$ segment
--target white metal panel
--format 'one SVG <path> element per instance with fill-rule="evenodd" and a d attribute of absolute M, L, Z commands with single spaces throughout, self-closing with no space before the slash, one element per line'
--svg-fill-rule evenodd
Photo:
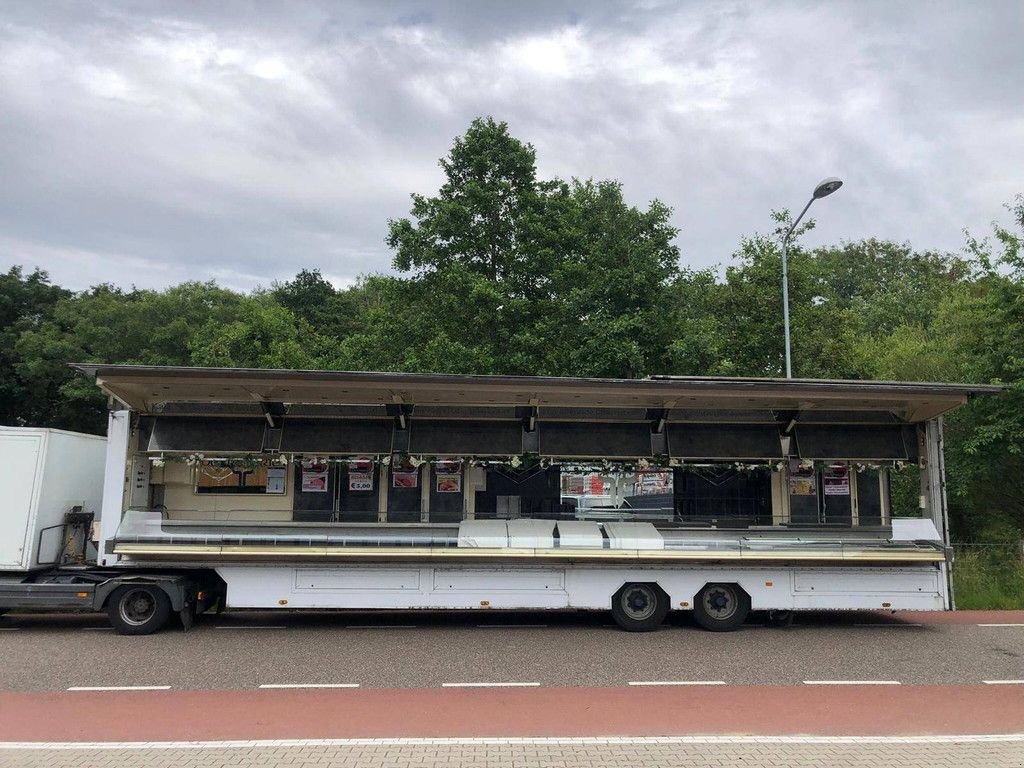
<path fill-rule="evenodd" d="M 12 428 L 0 430 L 0 485 L 3 489 L 4 498 L 0 520 L 0 569 L 23 570 L 29 567 L 35 532 L 35 521 L 40 484 L 42 479 L 42 460 L 44 448 L 45 432 L 41 430 L 21 430 Z"/>
<path fill-rule="evenodd" d="M 99 561 L 101 565 L 115 565 L 119 558 L 107 550 L 108 544 L 116 535 L 124 508 L 130 427 L 130 411 L 111 411 L 108 420 L 108 427 L 103 486 L 102 510 L 100 520 Z"/>
<path fill-rule="evenodd" d="M 508 531 L 507 522 L 503 520 L 467 520 L 460 523 L 459 527 L 458 546 L 476 548 L 508 548 Z"/>
<path fill-rule="evenodd" d="M 794 578 L 794 591 L 798 593 L 811 591 L 836 594 L 848 593 L 859 594 L 874 593 L 923 592 L 934 593 L 939 592 L 938 571 L 933 568 L 925 570 L 915 570 L 906 572 L 881 570 L 852 572 L 846 569 L 828 569 L 797 571 Z"/>
<path fill-rule="evenodd" d="M 42 480 L 35 524 L 37 532 L 64 523 L 65 514 L 80 505 L 83 512 L 91 512 L 98 517 L 101 510 L 106 438 L 58 430 L 47 430 Z M 40 543 L 38 534 L 32 539 L 32 566 L 52 563 L 58 556 L 64 545 L 60 530 L 51 530 L 42 540 L 43 552 L 35 551 Z"/>
<path fill-rule="evenodd" d="M 932 520 L 921 518 L 893 518 L 891 522 L 892 526 L 892 541 L 916 541 L 921 540 L 941 542 L 942 537 Z"/>
<path fill-rule="evenodd" d="M 560 548 L 603 548 L 604 540 L 598 523 L 591 521 L 558 521 L 557 526 Z"/>
<path fill-rule="evenodd" d="M 664 549 L 664 539 L 652 523 L 640 522 L 609 522 L 603 524 L 604 530 L 608 537 L 610 548 L 615 549 L 638 549 L 653 550 Z"/>
<path fill-rule="evenodd" d="M 507 525 L 509 544 L 512 548 L 550 549 L 554 547 L 554 534 L 555 522 L 548 520 L 526 519 L 517 519 L 508 521 Z"/>
<path fill-rule="evenodd" d="M 506 591 L 526 591 L 556 589 L 562 589 L 564 584 L 564 574 L 563 570 L 531 568 L 527 569 L 498 569 L 440 568 L 434 570 L 433 587 L 434 591 L 476 591 L 483 590 Z"/>
<path fill-rule="evenodd" d="M 296 570 L 295 589 L 302 590 L 410 590 L 418 591 L 420 587 L 420 569 L 347 568 L 310 569 L 301 568 Z"/>

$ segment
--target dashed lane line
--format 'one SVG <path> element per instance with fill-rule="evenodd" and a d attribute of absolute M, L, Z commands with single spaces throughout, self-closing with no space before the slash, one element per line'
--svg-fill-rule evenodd
<path fill-rule="evenodd" d="M 677 681 L 632 681 L 628 682 L 628 686 L 722 686 L 728 684 L 724 681 L 696 681 L 692 680 L 686 681 Z"/>
<path fill-rule="evenodd" d="M 1024 623 L 980 623 L 975 626 L 982 627 L 1024 627 Z"/>
<path fill-rule="evenodd" d="M 1018 679 L 1014 680 L 1013 679 L 1009 680 L 983 680 L 983 683 L 989 685 L 1024 685 L 1024 679 Z"/>
<path fill-rule="evenodd" d="M 283 625 L 217 625 L 215 628 L 219 630 L 234 630 L 238 629 L 247 630 L 266 630 L 287 629 L 287 627 Z"/>
<path fill-rule="evenodd" d="M 262 684 L 258 686 L 261 689 L 351 689 L 360 687 L 360 683 L 280 683 L 278 684 Z"/>
<path fill-rule="evenodd" d="M 442 688 L 480 688 L 503 687 L 540 687 L 540 682 L 446 682 L 442 684 Z"/>
<path fill-rule="evenodd" d="M 172 686 L 166 685 L 133 685 L 129 686 L 77 686 L 69 687 L 66 691 L 73 692 L 121 691 L 163 691 L 170 690 Z"/>
<path fill-rule="evenodd" d="M 900 685 L 900 680 L 805 680 L 803 685 Z"/>

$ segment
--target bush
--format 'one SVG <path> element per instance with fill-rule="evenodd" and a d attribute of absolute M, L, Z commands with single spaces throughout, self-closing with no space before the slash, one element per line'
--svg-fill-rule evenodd
<path fill-rule="evenodd" d="M 966 546 L 957 548 L 953 569 L 954 594 L 957 609 L 1024 609 L 1024 562 L 1021 558 L 1019 544 L 992 546 Z"/>

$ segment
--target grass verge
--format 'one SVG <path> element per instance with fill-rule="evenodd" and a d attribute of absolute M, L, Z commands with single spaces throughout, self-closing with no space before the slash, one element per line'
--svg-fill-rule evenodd
<path fill-rule="evenodd" d="M 954 593 L 957 609 L 1024 609 L 1024 562 L 1014 547 L 993 547 L 982 550 L 970 548 L 958 548 L 953 566 Z"/>

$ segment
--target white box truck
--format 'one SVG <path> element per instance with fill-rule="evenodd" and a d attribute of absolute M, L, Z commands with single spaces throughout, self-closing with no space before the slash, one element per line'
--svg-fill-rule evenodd
<path fill-rule="evenodd" d="M 46 428 L 0 427 L 0 487 L 5 488 L 0 517 L 0 571 L 29 571 L 42 567 L 60 564 L 67 540 L 63 529 L 67 514 L 98 515 L 101 508 L 106 439 L 102 437 Z M 87 535 L 82 543 L 83 555 L 88 543 Z"/>

